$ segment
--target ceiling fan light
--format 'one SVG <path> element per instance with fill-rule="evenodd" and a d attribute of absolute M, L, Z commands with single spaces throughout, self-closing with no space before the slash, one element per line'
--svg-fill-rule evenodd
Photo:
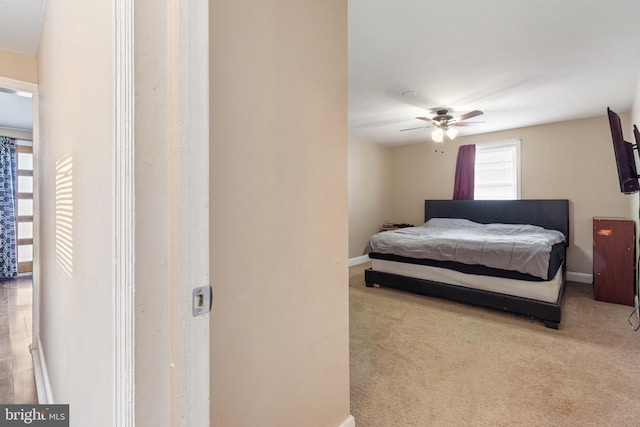
<path fill-rule="evenodd" d="M 452 141 L 458 134 L 458 129 L 451 127 L 446 130 L 446 134 Z"/>
<path fill-rule="evenodd" d="M 442 142 L 444 137 L 444 132 L 442 128 L 436 128 L 432 133 L 432 140 L 435 142 Z"/>

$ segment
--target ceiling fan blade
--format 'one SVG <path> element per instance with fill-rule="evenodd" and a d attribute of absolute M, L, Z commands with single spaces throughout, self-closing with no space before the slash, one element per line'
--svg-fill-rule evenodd
<path fill-rule="evenodd" d="M 417 119 L 430 122 L 433 120 L 431 118 L 423 117 L 416 117 L 416 119 Z"/>
<path fill-rule="evenodd" d="M 456 118 L 456 121 L 461 121 L 466 120 L 470 118 L 478 116 L 483 114 L 483 112 L 478 110 L 474 110 L 474 111 L 469 112 L 462 115 Z"/>
<path fill-rule="evenodd" d="M 421 129 L 433 127 L 434 126 L 422 126 L 418 127 L 404 129 L 399 130 L 401 131 L 406 131 L 410 130 Z"/>

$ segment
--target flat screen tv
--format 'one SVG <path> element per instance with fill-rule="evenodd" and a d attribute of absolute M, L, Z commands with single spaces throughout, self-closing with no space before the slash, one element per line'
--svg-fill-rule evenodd
<path fill-rule="evenodd" d="M 608 108 L 607 110 L 611 131 L 621 193 L 629 194 L 638 192 L 640 188 L 633 149 L 633 145 L 624 140 L 620 118 L 617 114 Z M 633 128 L 637 143 L 640 136 L 637 132 L 637 128 Z"/>

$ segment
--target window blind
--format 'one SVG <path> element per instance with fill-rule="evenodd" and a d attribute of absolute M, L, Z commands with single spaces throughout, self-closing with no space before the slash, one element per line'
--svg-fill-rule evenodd
<path fill-rule="evenodd" d="M 474 198 L 478 200 L 489 200 L 518 199 L 520 196 L 520 174 L 519 170 L 520 158 L 520 141 L 516 140 L 502 143 L 486 144 L 477 144 L 476 148 Z"/>

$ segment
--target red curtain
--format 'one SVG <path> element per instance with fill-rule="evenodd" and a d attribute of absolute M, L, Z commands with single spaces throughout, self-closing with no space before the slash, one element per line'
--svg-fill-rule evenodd
<path fill-rule="evenodd" d="M 474 200 L 474 185 L 475 157 L 476 149 L 475 144 L 460 146 L 459 148 L 456 165 L 453 199 L 456 200 Z"/>

